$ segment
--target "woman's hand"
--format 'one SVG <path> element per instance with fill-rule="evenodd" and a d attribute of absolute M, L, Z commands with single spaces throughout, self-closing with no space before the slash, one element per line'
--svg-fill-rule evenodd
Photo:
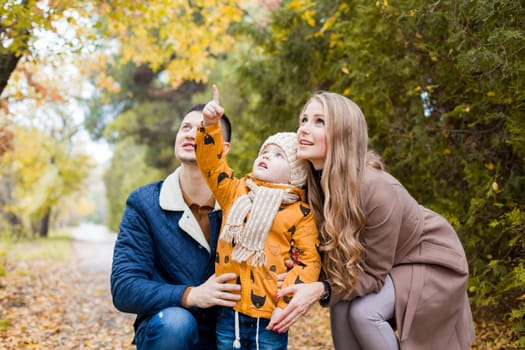
<path fill-rule="evenodd" d="M 266 329 L 281 333 L 286 332 L 292 324 L 296 322 L 298 318 L 307 313 L 307 312 L 313 304 L 319 301 L 324 291 L 324 286 L 322 282 L 314 282 L 310 283 L 303 283 L 289 286 L 279 291 L 276 296 L 281 297 L 285 295 L 294 295 L 286 308 L 280 312 L 272 314 L 270 321 Z"/>
<path fill-rule="evenodd" d="M 220 106 L 219 101 L 219 92 L 217 87 L 214 83 L 212 86 L 213 92 L 213 100 L 212 100 L 206 104 L 203 110 L 203 114 L 204 126 L 208 126 L 216 124 L 219 120 L 224 114 L 224 109 Z"/>
<path fill-rule="evenodd" d="M 279 307 L 276 307 L 272 313 L 272 314 L 271 318 L 274 319 L 272 318 L 277 318 L 281 315 L 283 311 L 284 310 Z M 268 327 L 267 330 L 270 330 Z"/>

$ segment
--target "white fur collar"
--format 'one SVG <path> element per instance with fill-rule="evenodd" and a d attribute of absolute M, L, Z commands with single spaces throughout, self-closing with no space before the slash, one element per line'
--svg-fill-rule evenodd
<path fill-rule="evenodd" d="M 206 248 L 210 253 L 210 247 L 198 223 L 183 198 L 179 180 L 180 174 L 180 167 L 166 178 L 161 187 L 159 198 L 160 207 L 165 210 L 174 211 L 183 211 L 185 214 L 180 217 L 179 226 L 185 231 L 202 246 Z M 221 209 L 215 200 L 215 210 Z"/>
<path fill-rule="evenodd" d="M 165 210 L 174 211 L 183 211 L 189 209 L 183 198 L 179 180 L 181 168 L 179 167 L 165 179 L 161 187 L 159 199 L 160 207 Z M 220 210 L 220 207 L 215 200 L 214 210 Z"/>

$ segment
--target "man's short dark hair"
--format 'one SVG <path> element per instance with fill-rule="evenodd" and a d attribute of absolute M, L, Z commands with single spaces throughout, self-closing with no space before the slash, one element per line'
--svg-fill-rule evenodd
<path fill-rule="evenodd" d="M 229 119 L 226 114 L 227 113 L 224 113 L 220 120 L 224 141 L 229 142 L 231 141 L 231 123 Z M 183 118 L 188 114 L 191 112 L 195 111 L 202 112 L 205 106 L 205 104 L 196 104 L 192 106 L 183 114 Z"/>

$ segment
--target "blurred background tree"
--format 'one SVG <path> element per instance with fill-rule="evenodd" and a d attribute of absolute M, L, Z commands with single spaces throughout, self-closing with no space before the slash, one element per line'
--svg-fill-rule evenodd
<path fill-rule="evenodd" d="M 23 232 L 37 233 L 41 237 L 47 236 L 51 219 L 57 208 L 67 196 L 80 189 L 84 179 L 92 166 L 87 155 L 76 153 L 59 139 L 52 138 L 36 129 L 21 127 L 15 130 L 16 137 L 14 151 L 7 153 L 1 160 L 0 181 L 4 190 L 2 198 L 3 210 L 15 233 L 19 235 Z"/>

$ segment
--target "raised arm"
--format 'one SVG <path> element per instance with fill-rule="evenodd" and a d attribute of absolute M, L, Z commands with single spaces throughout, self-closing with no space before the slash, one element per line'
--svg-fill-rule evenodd
<path fill-rule="evenodd" d="M 209 126 L 217 124 L 222 116 L 224 115 L 224 109 L 220 106 L 219 101 L 219 92 L 217 87 L 214 83 L 212 86 L 213 92 L 213 99 L 207 103 L 203 110 L 203 117 L 205 126 Z"/>
<path fill-rule="evenodd" d="M 219 121 L 224 114 L 224 110 L 219 104 L 219 93 L 217 87 L 213 84 L 213 100 L 207 103 L 203 111 L 203 121 L 204 127 L 200 127 L 197 132 L 195 142 L 196 147 L 195 151 L 197 163 L 203 175 L 215 197 L 222 209 L 227 211 L 234 197 L 239 180 L 234 177 L 233 171 L 228 165 L 224 148 L 224 142 Z"/>

